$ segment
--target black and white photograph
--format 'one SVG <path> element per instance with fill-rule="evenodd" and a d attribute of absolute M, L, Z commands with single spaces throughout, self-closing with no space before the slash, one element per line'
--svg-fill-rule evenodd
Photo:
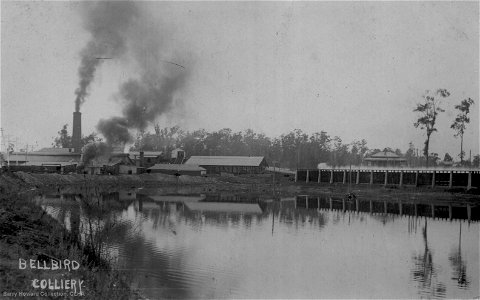
<path fill-rule="evenodd" d="M 480 1 L 82 1 L 0 1 L 0 299 L 480 299 L 480 127 L 479 32 Z"/>

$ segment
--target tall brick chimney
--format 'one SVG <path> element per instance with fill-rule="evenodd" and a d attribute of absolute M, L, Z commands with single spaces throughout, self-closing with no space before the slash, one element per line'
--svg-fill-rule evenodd
<path fill-rule="evenodd" d="M 80 153 L 82 148 L 81 141 L 81 113 L 77 111 L 73 113 L 73 119 L 72 140 L 72 148 L 73 146 L 75 152 Z"/>

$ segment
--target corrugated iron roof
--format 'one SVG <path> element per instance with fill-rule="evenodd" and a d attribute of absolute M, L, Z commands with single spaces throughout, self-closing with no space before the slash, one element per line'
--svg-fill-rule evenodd
<path fill-rule="evenodd" d="M 401 158 L 400 156 L 392 152 L 388 151 L 384 152 L 385 151 L 380 151 L 382 152 L 379 152 L 370 156 L 372 158 Z"/>
<path fill-rule="evenodd" d="M 265 157 L 262 156 L 191 156 L 185 164 L 191 165 L 206 166 L 260 166 Z"/>
<path fill-rule="evenodd" d="M 155 164 L 155 165 L 147 169 L 154 170 L 166 170 L 185 171 L 205 171 L 207 170 L 197 165 L 174 164 Z"/>

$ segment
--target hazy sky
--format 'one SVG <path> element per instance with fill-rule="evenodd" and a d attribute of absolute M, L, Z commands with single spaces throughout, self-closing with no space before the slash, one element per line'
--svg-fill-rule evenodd
<path fill-rule="evenodd" d="M 144 49 L 145 63 L 161 68 L 178 68 L 177 72 L 189 72 L 188 82 L 178 94 L 173 109 L 158 118 L 160 126 L 178 125 L 189 130 L 203 128 L 210 131 L 228 127 L 238 132 L 249 128 L 273 137 L 297 128 L 309 133 L 326 131 L 332 136 L 339 135 L 345 143 L 365 138 L 370 148 L 393 147 L 406 151 L 411 140 L 421 150 L 426 133 L 413 127 L 416 117 L 412 110 L 426 90 L 447 88 L 452 95 L 441 104 L 446 111 L 438 117 L 438 132 L 432 135 L 431 152 L 458 155 L 460 145 L 449 126 L 455 117 L 454 105 L 470 96 L 475 102 L 465 137 L 464 148 L 473 155 L 479 153 L 479 3 L 474 2 L 144 2 L 140 4 L 146 13 L 141 21 L 149 34 L 137 34 L 134 47 L 138 50 L 153 40 L 162 44 L 161 53 L 151 53 Z M 18 138 L 19 146 L 38 143 L 38 148 L 49 146 L 63 124 L 68 123 L 70 131 L 75 97 L 74 92 L 78 85 L 79 53 L 91 37 L 82 24 L 81 3 L 75 2 L 1 2 L 1 126 L 11 138 Z M 99 119 L 119 115 L 122 107 L 116 97 L 121 83 L 135 76 L 135 67 L 125 59 L 115 58 L 101 65 L 91 86 L 90 95 L 81 108 L 83 135 L 94 131 Z M 167 62 L 183 65 L 183 69 Z"/>

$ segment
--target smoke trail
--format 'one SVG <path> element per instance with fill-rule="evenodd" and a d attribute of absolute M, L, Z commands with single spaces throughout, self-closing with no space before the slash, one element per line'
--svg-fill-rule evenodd
<path fill-rule="evenodd" d="M 107 1 L 109 2 L 88 3 L 84 8 L 83 14 L 84 26 L 87 31 L 91 34 L 91 38 L 84 49 L 80 52 L 81 58 L 81 63 L 78 71 L 79 79 L 79 85 L 75 92 L 76 96 L 75 105 L 75 110 L 78 112 L 88 93 L 89 86 L 93 80 L 97 67 L 103 62 L 103 58 L 121 56 L 126 50 L 126 45 L 125 38 L 132 23 L 138 15 L 138 10 L 135 4 L 129 1 Z"/>
<path fill-rule="evenodd" d="M 129 46 L 127 56 L 136 67 L 135 77 L 128 80 L 121 85 L 117 94 L 117 98 L 122 107 L 122 116 L 100 121 L 96 128 L 104 135 L 108 144 L 124 144 L 133 141 L 128 130 L 143 130 L 160 116 L 173 107 L 178 99 L 179 92 L 185 87 L 190 70 L 177 63 L 183 63 L 184 59 L 179 58 L 170 48 L 172 44 L 165 42 L 171 40 L 170 33 L 166 26 L 150 26 L 156 22 L 148 22 L 152 19 L 146 11 L 142 10 L 140 21 L 133 23 L 130 33 L 126 38 Z"/>
<path fill-rule="evenodd" d="M 84 165 L 88 165 L 92 160 L 96 158 L 103 157 L 108 158 L 112 151 L 112 148 L 107 145 L 106 143 L 102 142 L 97 142 L 93 143 L 90 143 L 85 146 L 82 151 L 82 162 Z"/>
<path fill-rule="evenodd" d="M 108 143 L 126 143 L 131 142 L 132 138 L 127 130 L 134 129 L 143 130 L 160 115 L 168 110 L 172 107 L 176 93 L 179 90 L 185 85 L 186 76 L 182 73 L 174 75 L 151 78 L 145 75 L 139 80 L 132 79 L 121 85 L 119 95 L 124 105 L 122 112 L 123 116 L 100 121 L 97 128 L 105 137 Z"/>

